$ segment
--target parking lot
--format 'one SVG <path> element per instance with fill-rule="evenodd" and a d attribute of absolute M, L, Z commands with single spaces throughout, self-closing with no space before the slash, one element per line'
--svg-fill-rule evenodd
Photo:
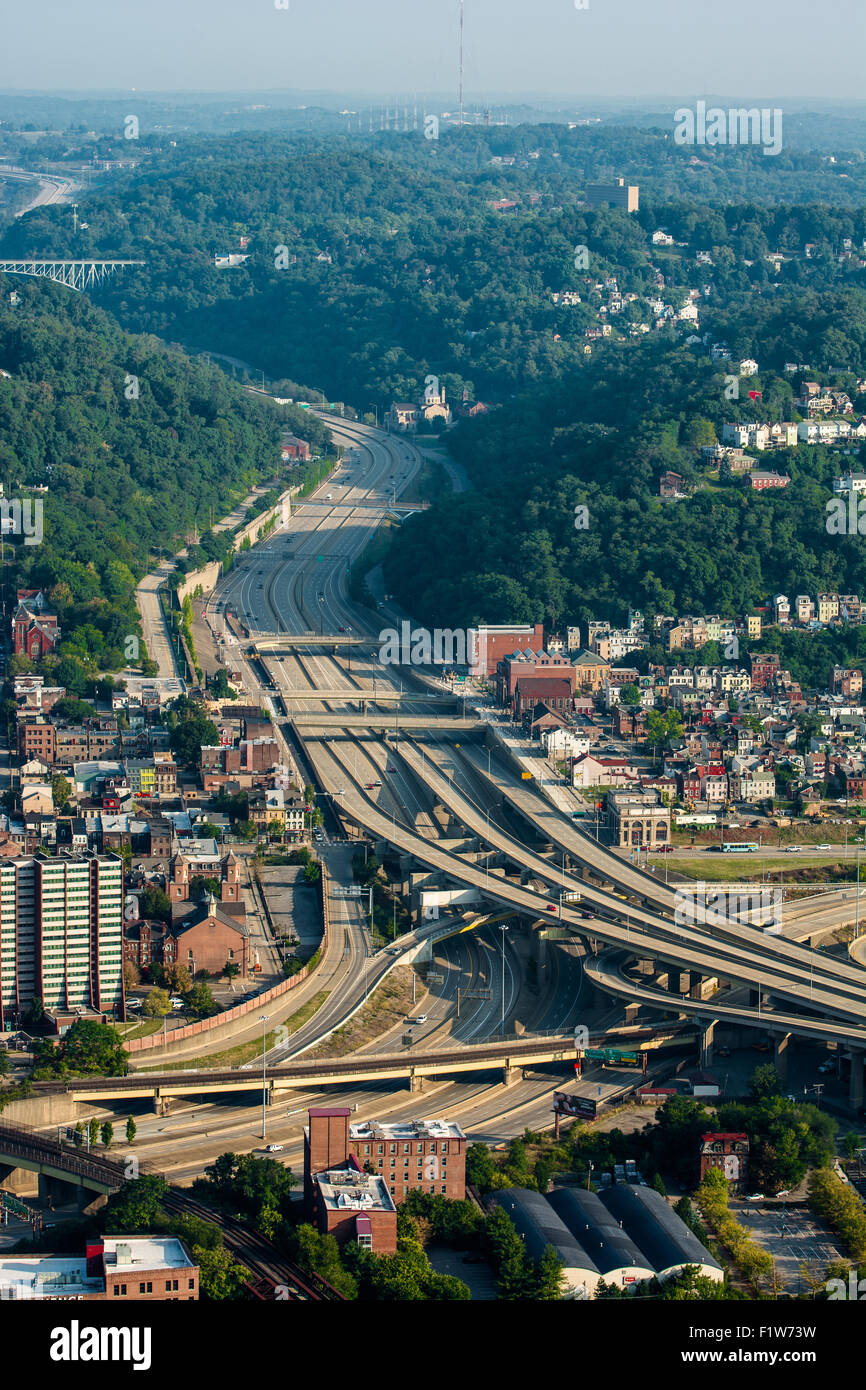
<path fill-rule="evenodd" d="M 779 1286 L 793 1293 L 806 1292 L 809 1286 L 801 1271 L 805 1265 L 811 1276 L 821 1278 L 828 1265 L 845 1257 L 832 1232 L 821 1224 L 807 1209 L 800 1207 L 784 1207 L 776 1203 L 731 1202 L 731 1209 L 736 1219 L 774 1259 Z"/>

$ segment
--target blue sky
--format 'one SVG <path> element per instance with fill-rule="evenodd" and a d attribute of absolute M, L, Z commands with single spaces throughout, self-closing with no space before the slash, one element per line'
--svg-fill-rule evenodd
<path fill-rule="evenodd" d="M 324 90 L 405 96 L 448 93 L 456 88 L 457 0 L 288 0 L 288 9 L 277 9 L 284 0 L 39 0 L 35 7 L 7 0 L 2 23 L 0 89 L 179 91 Z M 573 0 L 466 0 L 466 87 L 469 98 L 481 101 L 525 94 L 582 102 L 603 96 L 615 100 L 653 96 L 678 102 L 706 94 L 748 98 L 777 98 L 801 105 L 828 99 L 863 100 L 866 47 L 866 6 L 859 0 L 592 0 L 580 11 Z"/>

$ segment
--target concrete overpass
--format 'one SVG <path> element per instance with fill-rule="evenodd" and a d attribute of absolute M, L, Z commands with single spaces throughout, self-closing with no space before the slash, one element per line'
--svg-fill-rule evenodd
<path fill-rule="evenodd" d="M 290 688 L 279 686 L 279 692 L 287 703 L 345 702 L 364 706 L 380 704 L 398 705 L 404 703 L 420 704 L 440 708 L 460 704 L 462 697 L 448 694 L 420 694 L 407 691 L 398 691 L 387 687 L 378 691 L 348 687 L 343 689 L 324 688 L 315 690 Z"/>
<path fill-rule="evenodd" d="M 626 949 L 632 957 L 682 967 L 698 979 L 719 978 L 744 984 L 804 1008 L 803 1029 L 794 1021 L 791 1029 L 828 1040 L 844 1035 L 849 1042 L 866 1046 L 866 979 L 856 966 L 833 960 L 784 939 L 764 936 L 760 931 L 737 924 L 711 929 L 674 923 L 580 879 L 561 874 L 559 867 L 531 853 L 491 825 L 480 837 L 552 886 L 556 906 L 537 892 L 504 879 L 419 836 L 379 810 L 361 788 L 337 797 L 340 814 L 385 842 L 458 883 L 478 889 L 482 897 L 535 919 L 552 910 L 555 920 L 583 938 Z M 318 767 L 322 787 L 335 792 L 354 781 L 351 766 L 341 761 L 338 744 L 308 744 L 308 752 Z M 559 886 L 580 891 L 583 907 L 592 911 L 589 919 L 558 901 Z M 740 1021 L 750 1026 L 763 1026 L 744 1009 Z M 428 766 L 425 779 L 437 789 L 444 779 L 436 778 Z"/>
<path fill-rule="evenodd" d="M 298 712 L 292 716 L 292 722 L 299 726 L 326 729 L 341 729 L 349 732 L 409 730 L 418 731 L 434 729 L 438 731 L 468 734 L 484 730 L 483 722 L 470 718 L 436 716 L 433 712 L 429 716 L 401 713 L 395 710 L 394 715 L 365 715 L 348 712 L 343 714 L 306 712 Z"/>
<path fill-rule="evenodd" d="M 251 631 L 248 639 L 258 652 L 274 653 L 280 651 L 290 652 L 299 648 L 327 646 L 364 648 L 368 650 L 379 650 L 380 644 L 378 640 L 372 637 L 365 638 L 346 634 L 323 634 L 311 632 L 296 634 L 283 633 L 277 634 Z"/>
<path fill-rule="evenodd" d="M 420 1090 L 424 1077 L 501 1069 L 505 1082 L 514 1080 L 519 1069 L 528 1065 L 574 1061 L 576 1053 L 573 1033 L 525 1038 L 507 1038 L 499 1042 L 414 1053 L 408 1048 L 399 1053 L 320 1060 L 298 1060 L 267 1069 L 266 1087 L 269 1098 L 292 1089 L 385 1080 L 408 1080 L 411 1090 Z M 122 1078 L 70 1079 L 65 1084 L 65 1095 L 78 1102 L 114 1101 L 152 1098 L 159 1109 L 171 1098 L 245 1092 L 262 1094 L 262 1075 L 251 1070 L 227 1070 L 223 1071 L 183 1071 L 131 1075 Z"/>

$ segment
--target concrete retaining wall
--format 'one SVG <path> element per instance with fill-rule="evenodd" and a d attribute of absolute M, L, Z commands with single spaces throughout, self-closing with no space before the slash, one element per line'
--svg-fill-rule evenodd
<path fill-rule="evenodd" d="M 222 573 L 221 564 L 217 561 L 213 561 L 199 569 L 190 573 L 179 587 L 177 592 L 180 603 L 187 595 L 192 597 L 196 589 L 200 588 L 203 594 L 209 594 L 216 585 Z"/>

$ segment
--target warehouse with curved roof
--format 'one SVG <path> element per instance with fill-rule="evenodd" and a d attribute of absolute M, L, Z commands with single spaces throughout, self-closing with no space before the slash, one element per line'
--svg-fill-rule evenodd
<path fill-rule="evenodd" d="M 577 1187 L 564 1187 L 553 1190 L 548 1199 L 550 1205 L 598 1268 L 605 1282 L 627 1289 L 636 1287 L 638 1283 L 655 1277 L 656 1270 L 628 1231 L 611 1214 L 596 1193 Z"/>
<path fill-rule="evenodd" d="M 721 1266 L 661 1195 L 652 1188 L 619 1184 L 600 1194 L 600 1201 L 614 1219 L 631 1238 L 642 1252 L 660 1280 L 668 1279 L 682 1272 L 686 1266 L 697 1266 L 699 1274 L 720 1281 L 725 1277 Z"/>
<path fill-rule="evenodd" d="M 536 1191 L 516 1187 L 499 1190 L 491 1194 L 493 1201 L 503 1208 L 523 1240 L 528 1254 L 535 1260 L 540 1260 L 548 1245 L 552 1246 L 563 1262 L 563 1273 L 568 1289 L 566 1297 L 584 1299 L 592 1297 L 601 1277 L 600 1270 L 544 1196 Z"/>

